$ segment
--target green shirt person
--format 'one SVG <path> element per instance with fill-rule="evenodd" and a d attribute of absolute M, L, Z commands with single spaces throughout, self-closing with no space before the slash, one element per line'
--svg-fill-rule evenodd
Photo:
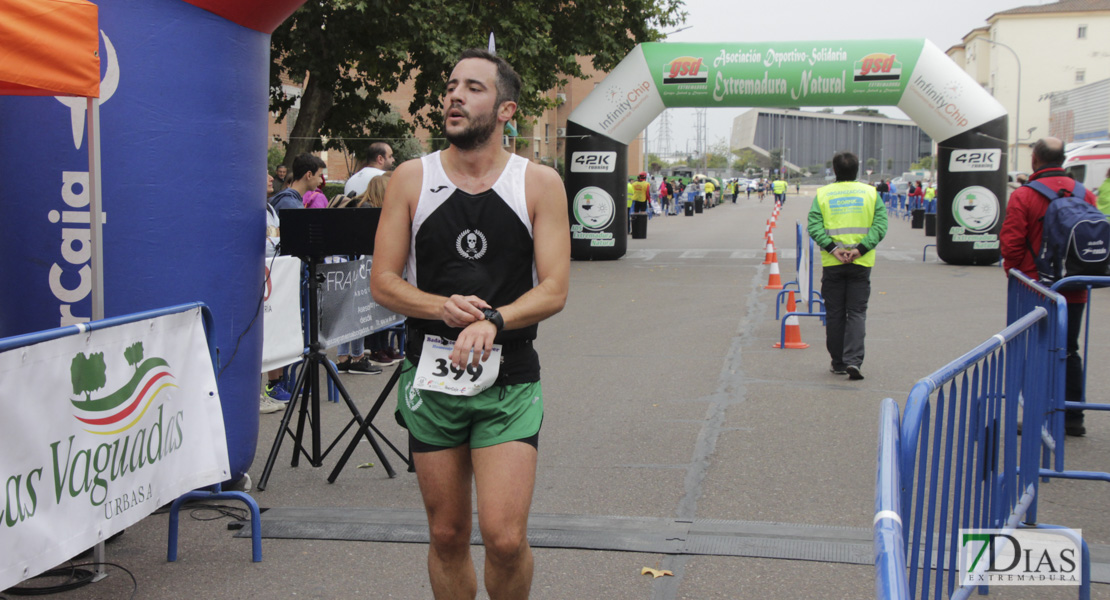
<path fill-rule="evenodd" d="M 1098 198 L 1097 205 L 1100 211 L 1110 217 L 1110 170 L 1108 170 L 1106 178 L 1098 189 L 1097 194 Z"/>

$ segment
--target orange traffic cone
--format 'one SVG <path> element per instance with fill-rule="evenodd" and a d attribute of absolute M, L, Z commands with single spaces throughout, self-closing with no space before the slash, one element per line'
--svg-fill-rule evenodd
<path fill-rule="evenodd" d="M 773 243 L 769 238 L 766 248 L 765 260 L 762 264 L 777 264 L 777 254 L 774 247 Z"/>
<path fill-rule="evenodd" d="M 784 289 L 781 280 L 780 271 L 777 261 L 770 263 L 770 268 L 769 281 L 764 289 L 771 289 L 779 290 Z"/>
<path fill-rule="evenodd" d="M 772 216 L 770 220 L 770 225 L 772 229 L 777 227 L 776 215 L 772 214 Z"/>
<path fill-rule="evenodd" d="M 800 349 L 808 348 L 809 345 L 801 341 L 800 326 L 799 321 L 797 316 L 788 316 L 785 321 L 785 344 L 784 346 L 779 343 L 773 344 L 773 348 Z M 795 312 L 796 308 L 794 291 L 790 289 L 788 297 L 788 312 Z"/>

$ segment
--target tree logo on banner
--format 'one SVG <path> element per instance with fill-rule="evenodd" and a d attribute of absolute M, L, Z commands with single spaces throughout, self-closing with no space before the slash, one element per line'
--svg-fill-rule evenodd
<path fill-rule="evenodd" d="M 584 228 L 592 230 L 603 230 L 611 224 L 615 215 L 615 204 L 611 196 L 599 187 L 589 186 L 579 191 L 576 195 L 573 204 L 573 210 L 576 221 Z"/>
<path fill-rule="evenodd" d="M 128 382 L 115 391 L 100 398 L 92 398 L 92 393 L 107 385 L 107 366 L 102 352 L 89 354 L 78 353 L 71 362 L 71 380 L 73 393 L 85 397 L 70 400 L 74 408 L 74 417 L 84 425 L 85 431 L 100 435 L 113 435 L 130 429 L 140 421 L 162 391 L 170 387 L 178 387 L 171 381 L 176 378 L 170 371 L 168 363 L 162 358 L 154 357 L 144 360 L 142 342 L 135 342 L 123 352 L 125 360 L 134 370 Z"/>
<path fill-rule="evenodd" d="M 978 233 L 990 230 L 996 224 L 999 214 L 999 203 L 993 192 L 983 186 L 971 186 L 960 191 L 956 196 L 953 202 L 953 214 L 958 224 L 968 231 Z"/>

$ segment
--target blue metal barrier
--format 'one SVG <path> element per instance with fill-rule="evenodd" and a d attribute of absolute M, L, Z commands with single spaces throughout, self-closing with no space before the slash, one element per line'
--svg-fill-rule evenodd
<path fill-rule="evenodd" d="M 910 597 L 965 598 L 977 588 L 959 586 L 956 543 L 961 528 L 1011 528 L 1035 523 L 1039 469 L 1020 469 L 1020 464 L 1037 465 L 1041 441 L 1035 436 L 1017 437 L 1018 397 L 1030 399 L 1048 395 L 1051 369 L 1030 369 L 1025 366 L 1046 364 L 1053 351 L 1049 313 L 1044 307 L 1036 307 L 990 339 L 914 385 L 909 394 L 902 426 L 898 471 L 901 478 L 901 516 L 903 520 Z M 1025 410 L 1023 415 L 1024 429 L 1039 432 L 1044 416 L 1036 410 Z M 1089 589 L 1089 572 L 1085 572 L 1080 594 Z"/>
<path fill-rule="evenodd" d="M 892 398 L 886 398 L 881 404 L 875 496 L 875 513 L 873 521 L 875 560 L 876 597 L 889 600 L 901 600 L 910 598 L 908 585 L 901 505 L 901 485 L 899 465 L 900 439 L 899 408 Z"/>
<path fill-rule="evenodd" d="M 1025 412 L 1037 412 L 1043 424 L 1035 429 L 1024 429 L 1030 432 L 1040 432 L 1041 475 L 1045 477 L 1091 480 L 1110 482 L 1110 473 L 1065 470 L 1065 431 L 1064 414 L 1067 409 L 1110 411 L 1110 404 L 1100 404 L 1067 402 L 1065 390 L 1068 314 L 1066 300 L 1056 291 L 1062 287 L 1087 287 L 1089 303 L 1092 288 L 1110 286 L 1110 277 L 1072 277 L 1062 279 L 1049 288 L 1027 277 L 1016 269 L 1009 272 L 1007 304 L 1007 322 L 1014 321 L 1018 316 L 1036 307 L 1043 307 L 1050 315 L 1049 324 L 1051 340 L 1050 353 L 1046 359 L 1048 384 L 1047 393 L 1043 396 L 1024 395 L 1021 399 Z M 1087 309 L 1084 330 L 1084 390 L 1088 363 L 1086 352 L 1090 327 L 1090 310 Z"/>
<path fill-rule="evenodd" d="M 825 321 L 825 315 L 823 297 L 815 288 L 813 284 L 814 269 L 813 264 L 816 247 L 815 243 L 810 238 L 808 257 L 809 262 L 808 277 L 808 285 L 809 293 L 807 298 L 800 298 L 800 302 L 805 303 L 808 312 L 791 312 L 786 316 L 816 316 L 821 318 L 823 325 Z M 783 284 L 783 290 L 776 295 L 776 321 L 781 318 L 780 314 L 784 299 L 790 290 L 788 286 L 795 286 L 796 291 L 801 291 L 800 281 L 796 280 Z M 805 239 L 801 225 L 796 222 L 796 274 L 800 274 L 802 255 L 803 240 Z M 822 310 L 814 311 L 814 305 L 819 305 Z M 781 327 L 785 332 L 785 324 Z"/>

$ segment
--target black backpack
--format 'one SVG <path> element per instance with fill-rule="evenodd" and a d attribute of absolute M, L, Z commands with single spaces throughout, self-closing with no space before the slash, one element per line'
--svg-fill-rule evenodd
<path fill-rule="evenodd" d="M 1024 185 L 1033 189 L 1049 200 L 1050 204 L 1044 217 L 1040 253 L 1035 257 L 1040 280 L 1050 283 L 1069 276 L 1110 276 L 1110 222 L 1102 212 L 1084 200 L 1086 189 L 1077 182 L 1070 193 L 1062 189 L 1056 192 L 1040 181 L 1030 181 Z"/>

